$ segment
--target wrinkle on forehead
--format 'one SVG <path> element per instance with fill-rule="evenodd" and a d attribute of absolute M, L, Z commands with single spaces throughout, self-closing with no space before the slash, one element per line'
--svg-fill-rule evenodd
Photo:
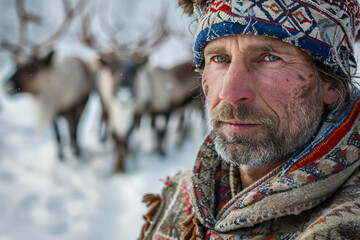
<path fill-rule="evenodd" d="M 274 39 L 269 37 L 248 35 L 240 35 L 234 36 L 228 36 L 216 39 L 208 43 L 204 50 L 204 55 L 223 54 L 230 50 L 228 45 L 229 41 L 226 39 L 231 39 L 231 41 L 235 41 L 239 44 L 239 49 L 244 48 L 243 51 L 250 52 L 265 52 L 282 54 L 286 54 L 292 56 L 298 56 L 303 53 L 300 49 L 287 43 L 280 41 L 282 40 Z"/>

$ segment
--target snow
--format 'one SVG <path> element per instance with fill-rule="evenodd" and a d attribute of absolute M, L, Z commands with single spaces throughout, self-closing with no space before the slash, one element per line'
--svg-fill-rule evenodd
<path fill-rule="evenodd" d="M 132 151 L 126 163 L 127 172 L 123 174 L 113 174 L 114 156 L 114 147 L 110 140 L 104 143 L 99 140 L 100 103 L 98 95 L 92 94 L 80 123 L 79 140 L 83 155 L 79 160 L 72 156 L 69 147 L 65 148 L 66 159 L 62 162 L 57 159 L 57 153 L 53 133 L 50 126 L 40 130 L 36 127 L 35 110 L 32 96 L 25 94 L 14 97 L 6 96 L 1 87 L 0 94 L 0 240 L 83 240 L 101 240 L 137 239 L 144 221 L 141 216 L 147 212 L 145 204 L 140 202 L 145 193 L 159 193 L 165 184 L 160 180 L 192 166 L 205 131 L 197 131 L 204 127 L 199 113 L 188 114 L 188 118 L 193 124 L 193 132 L 189 139 L 178 147 L 175 129 L 177 121 L 176 115 L 171 121 L 172 130 L 168 137 L 168 156 L 161 157 L 152 151 L 153 136 L 147 119 L 143 119 L 140 130 L 135 132 L 131 140 Z M 59 1 L 35 0 L 31 6 L 26 0 L 26 8 L 35 13 L 41 12 L 46 22 L 41 26 L 34 26 L 29 29 L 32 41 L 41 40 L 62 18 Z M 161 49 L 151 56 L 151 60 L 154 64 L 169 67 L 191 56 L 188 43 L 171 38 Z M 166 1 L 137 1 L 110 1 L 102 6 L 111 16 L 120 15 L 128 18 L 124 12 L 134 12 L 134 8 L 139 9 L 138 14 L 149 13 L 149 8 L 155 12 L 160 11 L 160 3 Z M 1 0 L 0 7 L 5 10 L 0 25 L 1 33 L 5 32 L 8 39 L 16 39 L 13 1 Z M 77 53 L 82 57 L 91 56 L 91 51 L 82 47 L 76 40 L 76 33 L 75 25 L 71 31 L 56 47 L 63 52 Z M 13 67 L 9 53 L 0 52 L 0 82 L 4 81 L 11 73 Z M 175 7 L 176 1 L 170 7 L 173 24 L 187 31 L 189 20 Z M 61 130 L 68 128 L 64 120 L 61 124 Z M 96 4 L 103 1 L 91 1 Z"/>
<path fill-rule="evenodd" d="M 132 146 L 136 148 L 136 153 L 132 153 L 127 162 L 127 172 L 123 174 L 112 174 L 112 167 L 114 163 L 113 145 L 109 142 L 102 144 L 99 140 L 97 126 L 99 114 L 99 104 L 97 95 L 92 96 L 90 103 L 82 119 L 80 141 L 84 155 L 80 160 L 72 157 L 69 149 L 65 149 L 68 158 L 62 163 L 57 159 L 56 148 L 50 127 L 39 132 L 34 123 L 31 100 L 31 96 L 22 96 L 16 99 L 10 98 L 2 94 L 0 98 L 2 109 L 0 113 L 0 132 L 1 136 L 0 150 L 1 154 L 0 163 L 0 240 L 14 240 L 27 239 L 31 240 L 72 239 L 102 239 L 106 240 L 119 239 L 136 239 L 143 223 L 142 214 L 146 214 L 146 207 L 141 201 L 143 195 L 150 192 L 159 193 L 164 184 L 160 180 L 192 165 L 198 148 L 203 136 L 199 134 L 195 135 L 181 147 L 169 146 L 170 151 L 167 157 L 163 158 L 152 152 L 147 140 L 151 138 L 151 132 L 144 122 L 142 129 L 134 134 Z M 195 123 L 194 129 L 201 127 L 201 120 L 196 114 L 193 116 Z M 172 125 L 177 121 L 173 120 Z"/>

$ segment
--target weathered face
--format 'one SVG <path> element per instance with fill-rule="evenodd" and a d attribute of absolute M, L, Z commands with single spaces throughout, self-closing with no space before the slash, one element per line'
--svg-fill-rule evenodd
<path fill-rule="evenodd" d="M 337 91 L 326 84 L 317 79 L 311 65 L 310 57 L 295 47 L 280 41 L 266 37 L 249 35 L 237 35 L 220 38 L 210 42 L 205 48 L 205 65 L 202 84 L 207 99 L 212 127 L 216 135 L 215 142 L 216 148 L 223 159 L 238 165 L 260 165 L 284 159 L 307 142 L 317 129 L 321 121 L 325 104 L 331 104 L 337 98 Z"/>

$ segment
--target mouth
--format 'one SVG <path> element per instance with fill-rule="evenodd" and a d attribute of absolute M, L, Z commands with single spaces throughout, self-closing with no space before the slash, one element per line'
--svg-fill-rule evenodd
<path fill-rule="evenodd" d="M 227 121 L 222 121 L 221 124 L 226 131 L 234 133 L 246 133 L 261 127 L 261 125 L 256 123 L 251 123 L 243 121 L 235 120 L 225 120 Z"/>

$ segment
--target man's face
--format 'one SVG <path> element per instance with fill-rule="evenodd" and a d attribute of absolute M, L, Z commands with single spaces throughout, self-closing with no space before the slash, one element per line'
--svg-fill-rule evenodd
<path fill-rule="evenodd" d="M 317 129 L 321 121 L 325 104 L 329 104 L 336 100 L 337 92 L 327 84 L 318 81 L 311 65 L 311 58 L 297 48 L 279 40 L 261 36 L 247 35 L 237 35 L 224 37 L 211 41 L 205 48 L 205 65 L 202 84 L 207 99 L 211 122 L 215 136 L 215 148 L 224 160 L 237 165 L 260 165 L 284 159 L 307 142 Z"/>

